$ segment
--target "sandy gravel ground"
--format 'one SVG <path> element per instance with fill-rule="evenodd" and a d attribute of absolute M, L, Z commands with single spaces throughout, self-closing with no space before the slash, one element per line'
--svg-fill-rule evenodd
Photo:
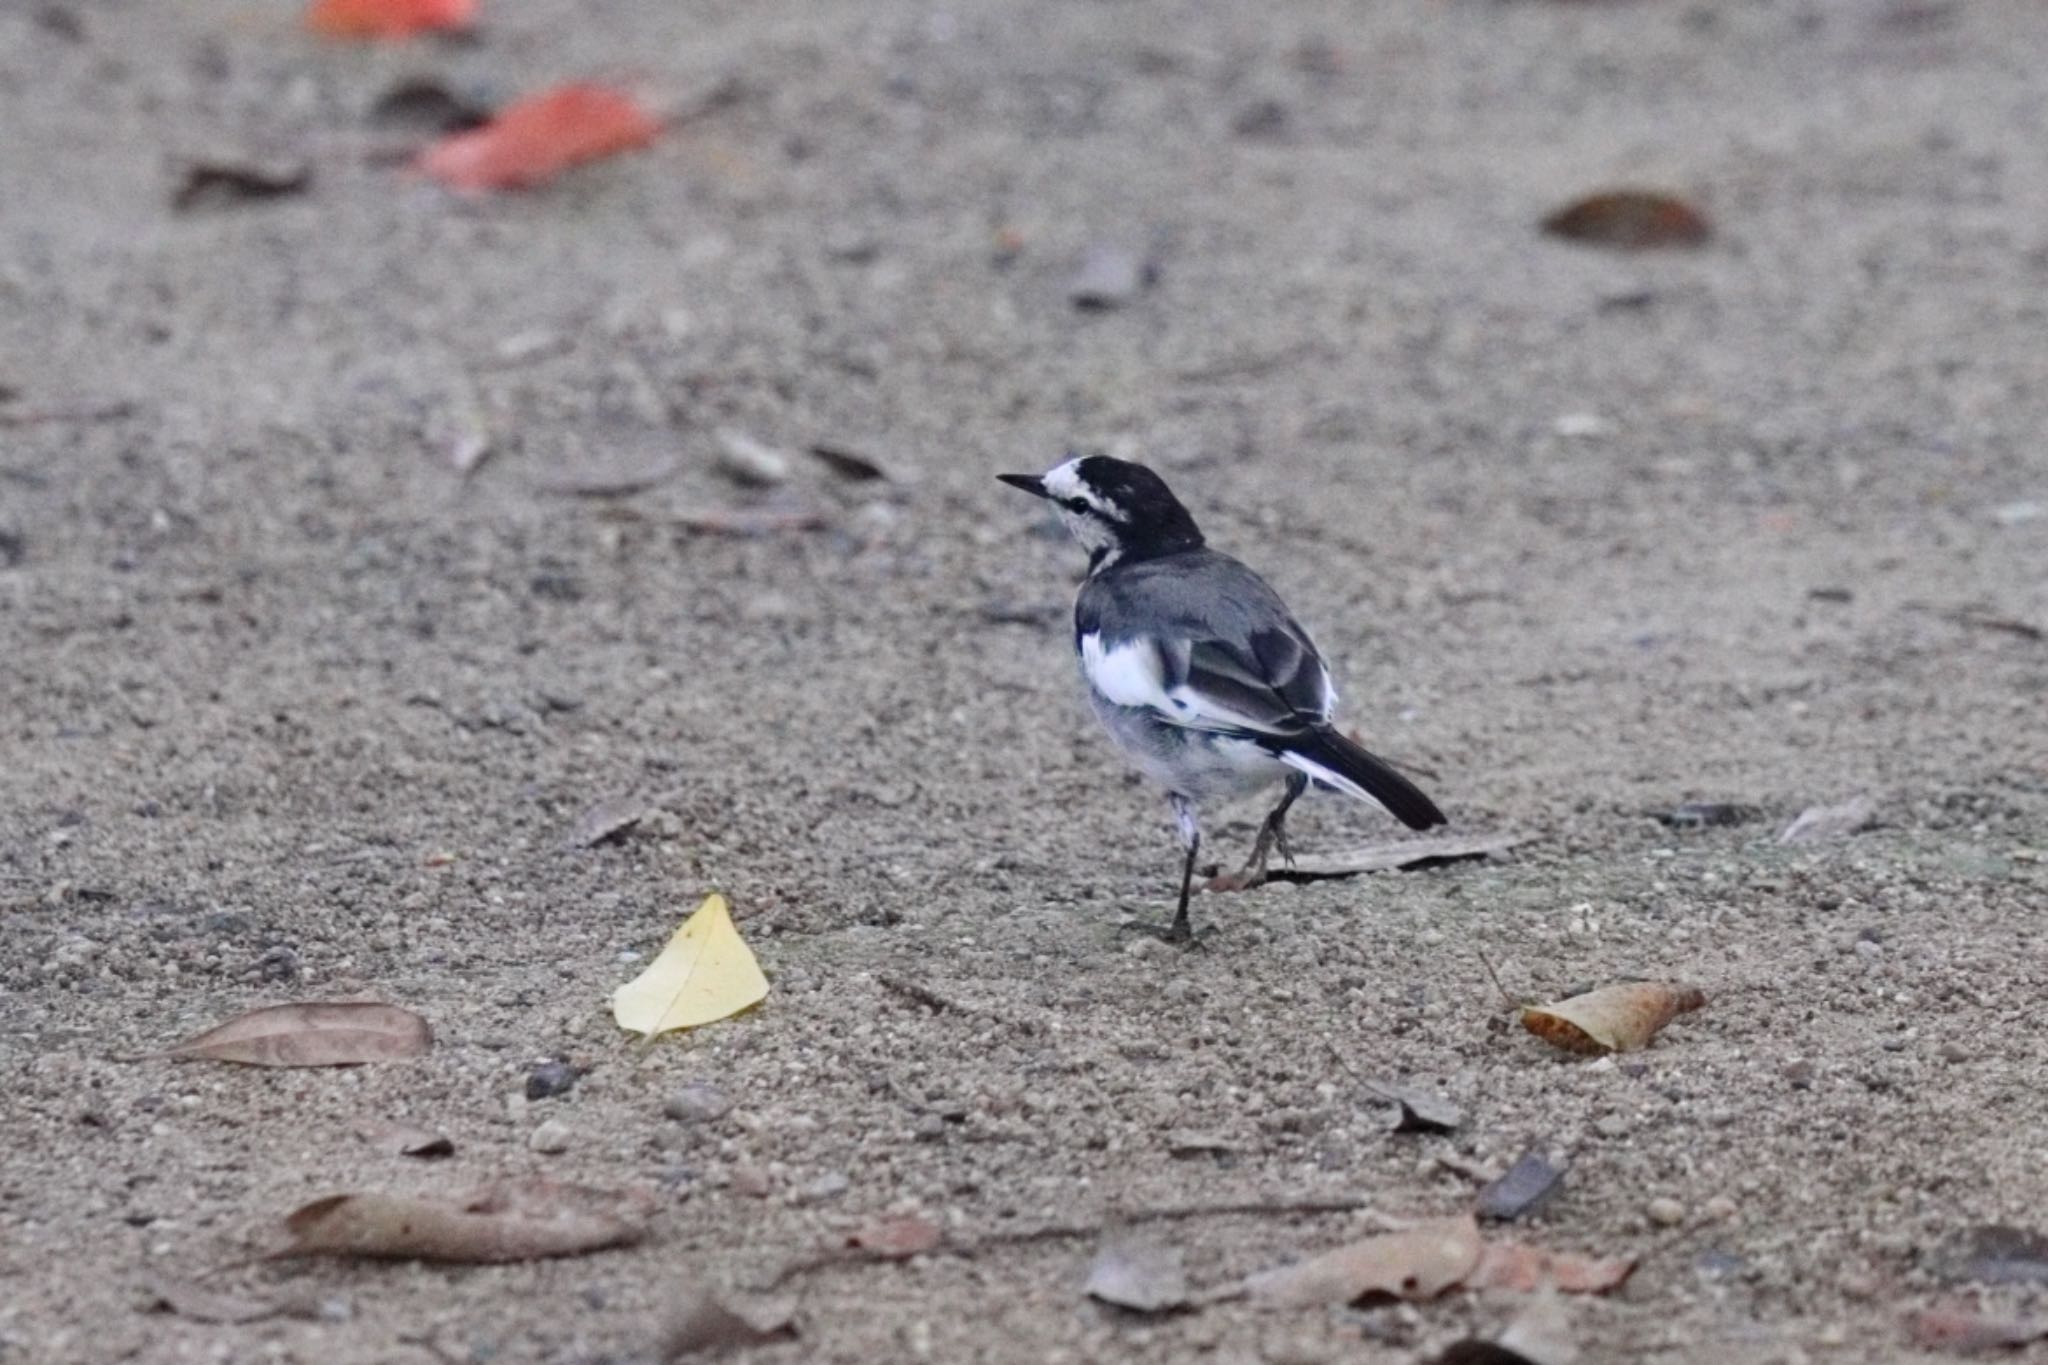
<path fill-rule="evenodd" d="M 1514 1231 L 1545 1246 L 1642 1258 L 1623 1290 L 1567 1305 L 1587 1361 L 1913 1361 L 1900 1314 L 1944 1300 L 1973 1227 L 2048 1227 L 2043 901 L 2048 851 L 2048 93 L 2048 29 L 2030 2 L 1171 4 L 496 2 L 480 42 L 366 51 L 316 45 L 281 1 L 15 0 L 0 10 L 0 1351 L 6 1361 L 648 1362 L 665 1313 L 695 1285 L 745 1286 L 887 1212 L 923 1213 L 959 1242 L 1176 1206 L 1357 1197 L 1354 1213 L 1205 1215 L 1157 1225 L 1205 1290 L 1403 1217 L 1455 1211 L 1526 1149 L 1569 1164 L 1563 1189 Z M 1164 802 L 1120 776 L 1078 697 L 1063 622 L 1079 559 L 993 472 L 1047 467 L 1071 444 L 1138 454 L 1168 472 L 1218 545 L 1254 559 L 1314 627 L 1338 666 L 1351 722 L 1422 766 L 1459 830 L 1537 836 L 1499 860 L 1202 899 L 1206 953 L 1125 940 L 1120 919 L 1166 913 L 1175 860 Z M 803 1337 L 756 1360 L 1411 1362 L 1514 1316 L 1516 1297 L 1455 1294 L 1425 1306 L 1127 1316 L 1085 1300 L 1086 1235 L 815 1271 L 792 1281 Z M 660 1211 L 639 1248 L 508 1268 L 279 1262 L 223 1271 L 217 1285 L 289 1298 L 295 1312 L 232 1327 L 147 1310 L 151 1275 L 188 1274 L 274 1247 L 283 1213 L 334 1189 L 440 1189 L 529 1172 L 652 1192 Z M 468 204 L 395 172 L 365 111 L 395 79 L 428 72 L 495 101 L 573 75 L 620 77 L 694 114 L 658 146 L 529 196 Z M 118 1061 L 257 1003 L 374 993 L 431 1017 L 437 1049 L 411 1064 L 315 1073 Z M 775 989 L 751 1016 L 640 1048 L 611 1025 L 608 996 L 709 888 L 725 890 Z M 1534 997 L 1632 975 L 1696 980 L 1712 1003 L 1628 1060 L 1569 1061 L 1516 1029 L 1479 965 Z M 1624 256 L 1542 237 L 1549 209 L 1616 182 L 1678 189 L 1717 223 L 1704 250 Z M 170 209 L 181 165 L 227 155 L 306 159 L 310 190 L 257 205 Z M 1090 244 L 1149 252 L 1158 281 L 1118 310 L 1079 312 L 1066 285 Z M 1388 1135 L 1369 1077 L 1441 1090 L 1465 1112 L 1452 1135 Z M 753 495 L 715 470 L 720 426 L 797 452 L 787 488 Z M 1299 808 L 1304 852 L 1392 836 L 1389 822 L 1326 795 Z M 1776 842 L 1803 807 L 1872 797 L 1872 828 L 1813 846 Z M 693 532 L 690 519 L 762 500 L 828 524 L 747 538 Z M 365 1119 L 431 1125 L 458 1148 L 438 1164 L 382 1153 L 355 1135 Z M 626 796 L 658 812 L 621 842 L 569 846 L 584 810 Z M 802 452 L 818 440 L 869 451 L 896 481 L 851 483 Z M 1743 824 L 1675 831 L 1652 817 L 1690 799 L 1753 806 Z M 556 1057 L 588 1070 L 567 1094 L 528 1102 L 528 1073 Z M 467 480 L 443 456 L 473 421 L 495 448 Z M 605 500 L 550 490 L 653 472 L 655 487 Z M 1985 1290 L 1991 1308 L 2048 1313 L 2048 1288 Z M 667 1116 L 692 1085 L 731 1102 L 717 1118 Z M 1235 857 L 1259 811 L 1213 821 Z"/>

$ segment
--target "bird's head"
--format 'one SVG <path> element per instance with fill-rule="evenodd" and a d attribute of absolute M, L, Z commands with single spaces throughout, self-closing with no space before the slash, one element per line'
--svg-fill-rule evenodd
<path fill-rule="evenodd" d="M 1071 534 L 1089 552 L 1091 573 L 1115 563 L 1152 557 L 1201 547 L 1204 540 L 1191 515 L 1157 474 L 1143 465 L 1102 455 L 1074 456 L 1043 475 L 999 474 L 999 480 L 1052 502 Z"/>

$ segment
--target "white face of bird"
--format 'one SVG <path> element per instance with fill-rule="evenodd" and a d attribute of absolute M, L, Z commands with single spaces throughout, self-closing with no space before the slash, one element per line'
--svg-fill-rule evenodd
<path fill-rule="evenodd" d="M 1041 478 L 1044 493 L 1056 506 L 1063 523 L 1076 540 L 1090 553 L 1092 562 L 1098 554 L 1113 556 L 1121 540 L 1120 528 L 1128 522 L 1128 514 L 1088 483 L 1079 470 L 1082 460 L 1077 458 L 1059 465 Z"/>

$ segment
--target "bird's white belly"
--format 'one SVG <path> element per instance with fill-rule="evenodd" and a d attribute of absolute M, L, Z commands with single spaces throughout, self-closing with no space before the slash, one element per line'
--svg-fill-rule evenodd
<path fill-rule="evenodd" d="M 1288 778 L 1292 770 L 1255 741 L 1170 725 L 1149 709 L 1117 705 L 1091 689 L 1089 698 L 1098 718 L 1129 763 L 1164 789 L 1196 800 L 1228 798 L 1243 795 Z"/>

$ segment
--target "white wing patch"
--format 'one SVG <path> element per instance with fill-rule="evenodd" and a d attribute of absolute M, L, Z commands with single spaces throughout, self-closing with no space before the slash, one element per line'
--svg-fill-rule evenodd
<path fill-rule="evenodd" d="M 1194 730 L 1256 734 L 1276 733 L 1267 725 L 1223 705 L 1184 684 L 1168 690 L 1164 685 L 1164 670 L 1157 642 L 1141 637 L 1107 648 L 1097 632 L 1081 636 L 1080 655 L 1083 674 L 1095 692 L 1113 705 L 1149 709 L 1172 724 Z"/>

